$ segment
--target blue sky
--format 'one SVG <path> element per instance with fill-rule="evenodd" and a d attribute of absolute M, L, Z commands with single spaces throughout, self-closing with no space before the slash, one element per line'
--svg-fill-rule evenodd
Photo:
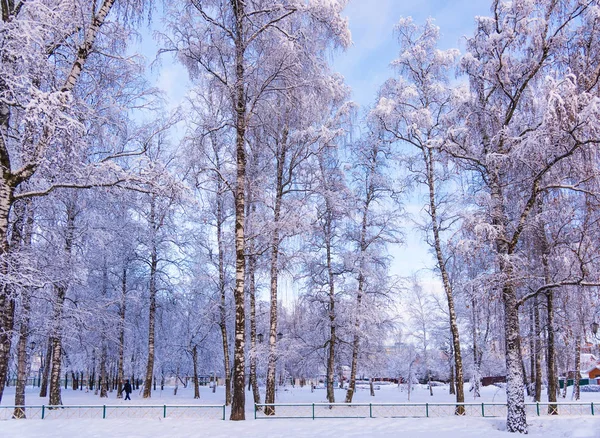
<path fill-rule="evenodd" d="M 353 98 L 363 107 L 372 104 L 378 87 L 393 73 L 389 66 L 390 62 L 397 57 L 399 49 L 393 30 L 400 17 L 412 16 L 416 23 L 420 24 L 430 17 L 434 18 L 441 31 L 440 48 L 455 48 L 464 49 L 464 36 L 472 34 L 474 27 L 474 16 L 479 15 L 489 15 L 491 0 L 422 0 L 418 1 L 394 0 L 351 0 L 344 13 L 348 18 L 354 44 L 347 51 L 336 56 L 334 60 L 333 68 L 344 76 L 353 91 Z"/>
<path fill-rule="evenodd" d="M 399 49 L 394 32 L 394 26 L 401 17 L 411 16 L 417 24 L 421 24 L 429 17 L 434 18 L 441 31 L 440 47 L 464 49 L 464 38 L 474 32 L 474 17 L 478 15 L 489 15 L 491 0 L 350 0 L 349 4 L 342 14 L 348 17 L 353 43 L 345 52 L 336 54 L 333 59 L 333 69 L 344 76 L 347 84 L 352 88 L 353 98 L 363 109 L 373 104 L 378 89 L 393 73 L 390 64 L 398 55 Z M 395 258 L 391 272 L 404 276 L 408 276 L 417 271 L 431 269 L 434 265 L 433 259 L 423 241 L 421 233 L 413 230 L 407 225 L 405 246 L 390 249 Z M 159 69 L 154 71 L 152 75 L 156 80 L 156 85 L 165 91 L 169 100 L 169 107 L 173 108 L 181 103 L 190 85 L 184 67 L 165 57 Z M 149 38 L 147 30 L 145 36 L 134 50 L 145 55 L 151 61 L 155 56 L 156 42 L 148 43 Z M 406 206 L 407 212 L 418 215 L 423 205 L 417 196 L 413 196 Z M 433 273 L 422 272 L 422 280 L 432 288 L 440 290 L 441 286 Z"/>
<path fill-rule="evenodd" d="M 334 57 L 333 69 L 344 76 L 347 84 L 352 88 L 353 98 L 363 109 L 374 104 L 375 97 L 378 89 L 393 73 L 390 64 L 399 55 L 399 47 L 394 32 L 394 27 L 401 17 L 411 16 L 416 24 L 422 24 L 431 16 L 440 28 L 440 49 L 457 48 L 463 52 L 465 47 L 465 37 L 474 33 L 474 16 L 489 15 L 491 0 L 425 0 L 417 1 L 395 0 L 351 0 L 344 13 L 348 18 L 354 44 L 345 52 Z M 389 249 L 394 258 L 391 268 L 393 274 L 408 276 L 419 271 L 421 280 L 428 289 L 441 290 L 441 284 L 434 273 L 430 271 L 434 264 L 434 259 L 423 242 L 424 237 L 420 231 L 413 230 L 408 223 L 405 230 L 406 243 Z M 415 217 L 420 215 L 424 202 L 416 191 L 405 205 L 406 211 Z"/>
<path fill-rule="evenodd" d="M 412 16 L 416 23 L 422 23 L 429 17 L 434 18 L 441 31 L 441 48 L 464 48 L 464 36 L 472 33 L 474 28 L 474 16 L 479 15 L 488 15 L 491 0 L 422 0 L 418 1 L 396 0 L 351 0 L 342 14 L 348 17 L 353 43 L 349 49 L 334 56 L 333 69 L 342 74 L 353 91 L 353 99 L 363 107 L 372 105 L 378 87 L 393 73 L 388 64 L 398 56 L 398 46 L 393 30 L 400 17 Z M 184 96 L 188 86 L 187 74 L 182 66 L 165 57 L 159 72 L 155 71 L 158 86 L 166 91 L 169 96 L 171 106 L 176 106 Z M 134 50 L 145 55 L 151 62 L 156 52 L 156 42 L 148 43 L 148 30 L 139 44 Z"/>

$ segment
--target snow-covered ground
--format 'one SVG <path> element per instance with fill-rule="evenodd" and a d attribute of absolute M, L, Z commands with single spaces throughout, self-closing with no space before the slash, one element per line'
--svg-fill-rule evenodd
<path fill-rule="evenodd" d="M 504 430 L 504 420 L 500 418 L 457 417 L 437 418 L 315 419 L 253 419 L 253 406 L 251 402 L 251 393 L 247 393 L 247 422 L 167 418 L 126 419 L 94 419 L 14 420 L 0 421 L 0 437 L 111 437 L 115 436 L 132 437 L 258 437 L 262 438 L 271 437 L 386 437 L 401 436 L 422 438 L 477 437 L 491 438 L 509 436 Z M 214 394 L 209 388 L 201 387 L 201 398 L 194 401 L 192 388 L 180 388 L 176 397 L 171 389 L 155 392 L 150 400 L 144 400 L 138 392 L 133 392 L 131 402 L 116 398 L 116 393 L 111 393 L 108 399 L 101 399 L 92 392 L 63 390 L 63 404 L 68 405 L 164 405 L 222 404 L 224 397 L 222 386 Z M 563 437 L 600 438 L 600 416 L 588 416 L 574 417 L 528 417 L 529 435 L 553 438 Z M 394 385 L 382 385 L 373 398 L 367 389 L 358 389 L 355 398 L 356 402 L 388 403 L 407 402 L 407 392 Z M 322 388 L 311 392 L 309 387 L 278 390 L 277 401 L 281 403 L 312 403 L 325 402 L 325 392 Z M 447 387 L 435 387 L 433 398 L 425 387 L 418 387 L 411 393 L 411 402 L 453 402 L 453 396 L 449 395 Z M 475 402 L 505 402 L 505 391 L 496 387 L 482 388 L 482 397 Z M 47 399 L 40 399 L 36 393 L 38 388 L 30 388 L 27 395 L 27 405 L 47 404 Z M 12 405 L 14 398 L 14 388 L 7 388 L 1 405 Z M 582 402 L 600 402 L 600 393 L 582 393 Z M 337 390 L 335 399 L 342 401 L 345 394 L 343 390 Z M 467 402 L 475 401 L 466 393 Z M 570 395 L 563 401 L 570 401 Z"/>

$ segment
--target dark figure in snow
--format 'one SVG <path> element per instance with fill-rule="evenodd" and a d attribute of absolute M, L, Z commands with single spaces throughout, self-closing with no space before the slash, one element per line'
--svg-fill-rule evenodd
<path fill-rule="evenodd" d="M 131 400 L 130 398 L 130 394 L 132 391 L 132 385 L 131 385 L 129 380 L 126 380 L 126 381 L 123 387 L 122 392 L 124 391 L 126 395 L 125 399 L 123 400 Z"/>

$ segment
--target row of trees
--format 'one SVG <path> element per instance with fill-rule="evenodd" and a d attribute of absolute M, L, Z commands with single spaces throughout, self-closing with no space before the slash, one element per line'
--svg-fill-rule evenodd
<path fill-rule="evenodd" d="M 0 398 L 12 366 L 17 379 L 16 405 L 25 404 L 24 387 L 32 358 L 40 359 L 51 404 L 61 404 L 60 380 L 65 370 L 98 379 L 100 396 L 107 396 L 109 376 L 143 378 L 143 397 L 151 397 L 153 382 L 169 375 L 182 382 L 194 375 L 197 397 L 199 372 L 223 374 L 232 420 L 244 420 L 246 383 L 252 388 L 254 402 L 261 402 L 259 379 L 265 376 L 265 403 L 274 403 L 278 371 L 297 377 L 312 377 L 325 371 L 328 401 L 335 402 L 334 381 L 342 365 L 351 367 L 345 402 L 352 402 L 357 376 L 387 374 L 406 378 L 448 375 L 457 399 L 457 414 L 463 414 L 465 368 L 470 370 L 475 395 L 481 373 L 503 370 L 498 358 L 506 356 L 509 431 L 526 432 L 523 385 L 525 369 L 529 369 L 530 390 L 539 401 L 544 374 L 550 402 L 556 402 L 558 369 L 570 369 L 555 358 L 578 357 L 596 308 L 589 305 L 597 289 L 596 147 L 598 143 L 598 16 L 595 1 L 492 2 L 491 17 L 479 17 L 465 54 L 437 49 L 439 30 L 429 21 L 423 27 L 403 18 L 397 28 L 400 46 L 396 76 L 383 84 L 373 108 L 361 119 L 342 78 L 330 70 L 327 61 L 333 51 L 351 44 L 342 1 L 184 0 L 165 7 L 161 52 L 172 53 L 188 72 L 193 86 L 183 107 L 173 115 L 160 114 L 160 96 L 144 80 L 144 65 L 123 46 L 153 5 L 140 1 L 36 1 L 2 3 L 0 98 L 0 261 Z M 402 242 L 402 202 L 412 190 L 425 194 L 420 227 L 433 255 L 443 290 L 442 300 L 431 300 L 422 287 L 390 276 L 387 249 Z M 281 300 L 282 284 L 293 284 L 294 299 Z M 185 132 L 175 141 L 169 133 Z M 394 350 L 383 346 L 397 340 Z"/>

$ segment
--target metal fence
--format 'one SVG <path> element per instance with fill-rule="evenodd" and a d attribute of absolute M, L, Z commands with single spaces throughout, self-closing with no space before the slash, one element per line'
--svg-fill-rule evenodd
<path fill-rule="evenodd" d="M 0 406 L 0 420 L 17 419 L 25 418 L 50 420 L 55 419 L 86 418 L 92 419 L 137 418 L 168 418 L 205 419 L 212 419 L 225 420 L 225 405 L 194 405 L 190 406 L 170 405 L 140 405 L 136 406 L 128 405 L 115 405 L 61 406 L 40 405 L 42 406 Z"/>
<path fill-rule="evenodd" d="M 466 416 L 475 417 L 507 417 L 507 403 L 354 403 L 350 404 L 342 403 L 312 403 L 290 404 L 277 403 L 275 404 L 255 404 L 255 419 L 284 418 L 307 418 L 311 419 L 326 418 L 395 418 L 414 417 L 418 418 L 433 417 Z M 593 403 L 572 402 L 554 403 L 542 402 L 538 403 L 525 403 L 526 415 L 533 416 L 560 415 L 571 416 L 594 415 L 598 406 Z"/>

